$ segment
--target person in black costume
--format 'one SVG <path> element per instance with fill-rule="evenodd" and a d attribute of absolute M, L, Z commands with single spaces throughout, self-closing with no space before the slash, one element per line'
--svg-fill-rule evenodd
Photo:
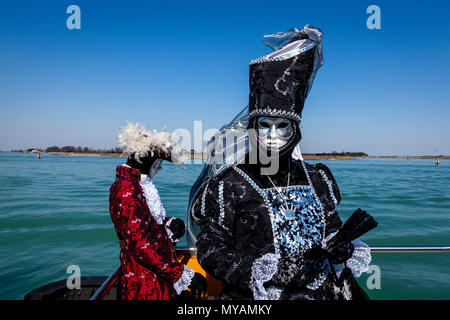
<path fill-rule="evenodd" d="M 370 262 L 370 249 L 360 241 L 352 242 L 347 240 L 327 242 L 343 227 L 336 209 L 341 199 L 339 188 L 329 168 L 323 164 L 309 165 L 302 160 L 298 145 L 301 135 L 299 124 L 304 103 L 316 73 L 322 62 L 322 31 L 307 24 L 303 30 L 292 29 L 287 32 L 266 36 L 266 42 L 276 51 L 250 62 L 250 91 L 246 127 L 256 132 L 258 147 L 278 156 L 278 170 L 272 174 L 264 173 L 262 162 L 251 163 L 248 151 L 243 161 L 211 174 L 212 166 L 207 165 L 191 191 L 190 208 L 190 243 L 196 246 L 199 262 L 206 272 L 223 282 L 224 286 L 220 299 L 355 299 L 366 296 L 354 280 L 352 273 L 358 276 L 367 269 Z M 317 254 L 317 248 L 326 253 L 322 256 Z M 344 261 L 348 268 L 342 269 Z"/>

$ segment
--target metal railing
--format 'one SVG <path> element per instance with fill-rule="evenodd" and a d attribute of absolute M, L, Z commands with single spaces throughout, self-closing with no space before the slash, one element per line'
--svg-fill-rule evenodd
<path fill-rule="evenodd" d="M 119 278 L 121 266 L 120 264 L 115 270 L 102 284 L 99 288 L 90 299 L 91 300 L 103 300 L 103 299 L 119 279 Z"/>
<path fill-rule="evenodd" d="M 398 253 L 419 253 L 442 252 L 450 252 L 450 246 L 375 246 L 370 248 L 371 252 L 378 253 L 389 253 L 393 252 Z"/>
<path fill-rule="evenodd" d="M 376 253 L 415 253 L 450 252 L 450 246 L 375 246 L 370 248 L 371 252 Z M 103 299 L 119 279 L 120 270 L 121 266 L 119 265 L 115 270 L 102 284 L 99 288 L 89 300 L 103 300 Z M 181 252 L 190 253 L 191 255 L 196 254 L 195 248 L 179 247 L 175 250 Z"/>

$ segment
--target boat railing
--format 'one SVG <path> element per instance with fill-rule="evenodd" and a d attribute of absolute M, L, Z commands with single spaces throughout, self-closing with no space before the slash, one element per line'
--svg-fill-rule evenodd
<path fill-rule="evenodd" d="M 442 252 L 450 252 L 450 246 L 375 246 L 370 248 L 371 252 L 378 253 L 421 253 Z"/>
<path fill-rule="evenodd" d="M 119 265 L 115 270 L 102 284 L 99 288 L 92 296 L 89 300 L 103 300 L 104 298 L 119 279 L 119 278 L 121 266 L 119 263 Z"/>
<path fill-rule="evenodd" d="M 450 246 L 375 246 L 370 248 L 371 252 L 376 253 L 437 253 L 450 252 Z M 102 284 L 99 288 L 89 300 L 102 300 L 116 283 L 119 279 L 120 271 L 121 266 L 119 265 L 115 270 Z M 197 254 L 195 248 L 181 247 L 177 247 L 175 251 L 193 255 Z"/>

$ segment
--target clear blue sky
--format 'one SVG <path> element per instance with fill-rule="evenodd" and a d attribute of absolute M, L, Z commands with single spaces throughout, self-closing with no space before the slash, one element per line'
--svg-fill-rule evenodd
<path fill-rule="evenodd" d="M 178 128 L 193 130 L 193 120 L 202 120 L 204 129 L 219 127 L 234 116 L 248 102 L 248 61 L 271 51 L 261 41 L 263 35 L 309 24 L 319 27 L 324 31 L 324 64 L 318 74 L 304 110 L 302 147 L 304 152 L 364 151 L 372 155 L 393 154 L 450 154 L 450 111 L 449 52 L 450 8 L 449 1 L 240 1 L 157 1 L 60 1 L 2 1 L 0 5 L 0 150 L 57 145 L 77 145 L 104 148 L 114 147 L 117 132 L 126 120 L 139 121 L 157 129 L 165 126 L 170 130 Z M 71 3 L 81 7 L 81 30 L 68 30 L 66 26 L 66 9 Z M 381 7 L 381 30 L 369 30 L 366 26 L 366 9 L 371 3 Z"/>

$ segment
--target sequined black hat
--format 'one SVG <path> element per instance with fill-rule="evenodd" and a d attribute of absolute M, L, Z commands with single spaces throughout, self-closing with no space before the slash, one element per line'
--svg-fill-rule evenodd
<path fill-rule="evenodd" d="M 272 34 L 264 37 L 263 42 L 276 51 L 263 56 L 250 62 L 250 75 L 249 114 L 250 118 L 258 116 L 268 116 L 283 117 L 296 121 L 300 121 L 305 100 L 314 80 L 317 71 L 323 62 L 321 41 L 323 37 L 322 31 L 307 24 L 302 30 L 294 28 L 286 32 Z"/>

